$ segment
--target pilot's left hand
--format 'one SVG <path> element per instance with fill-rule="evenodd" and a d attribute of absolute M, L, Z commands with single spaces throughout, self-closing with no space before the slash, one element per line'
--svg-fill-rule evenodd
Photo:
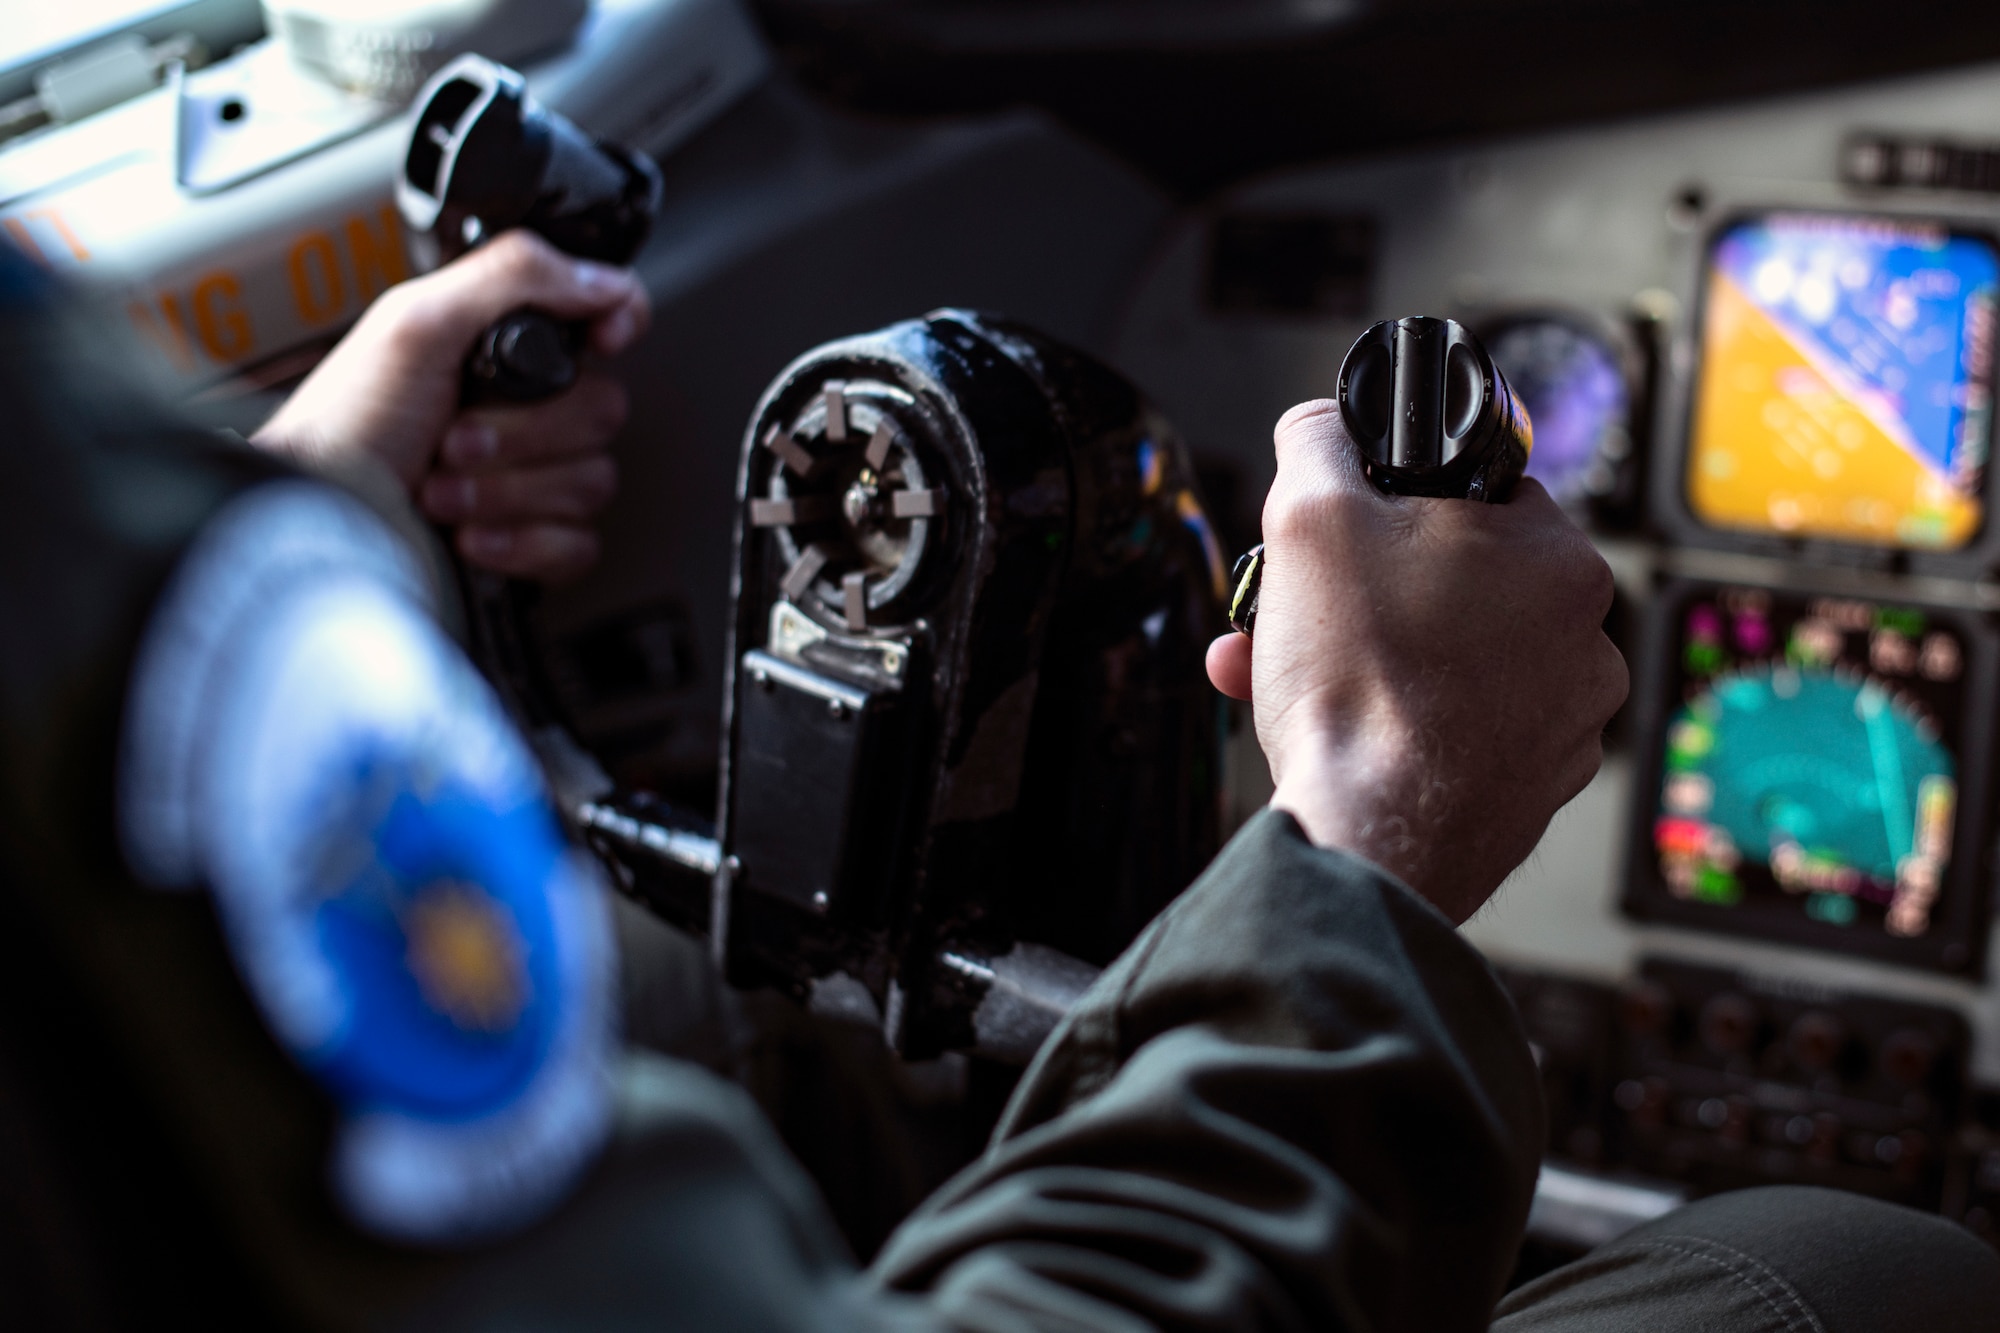
<path fill-rule="evenodd" d="M 592 520 L 616 490 L 616 466 L 606 448 L 628 412 L 625 392 L 608 373 L 586 369 L 563 395 L 538 403 L 460 407 L 461 366 L 479 334 L 501 316 L 524 305 L 590 324 L 590 346 L 612 356 L 638 339 L 651 321 L 645 290 L 633 272 L 567 257 L 527 231 L 512 231 L 431 274 L 400 284 L 382 295 L 256 435 L 254 443 L 309 464 L 371 459 L 393 471 L 430 519 L 453 527 L 455 547 L 467 561 L 499 573 L 555 581 L 580 573 L 598 558 Z"/>

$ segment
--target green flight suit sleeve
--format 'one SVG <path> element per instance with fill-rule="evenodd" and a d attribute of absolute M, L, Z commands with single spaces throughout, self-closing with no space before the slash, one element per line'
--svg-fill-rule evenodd
<path fill-rule="evenodd" d="M 626 1080 L 627 1132 L 565 1213 L 449 1285 L 404 1326 L 426 1330 L 639 1329 L 1130 1333 L 1159 1329 L 1363 1330 L 1432 1333 L 1485 1330 L 1522 1234 L 1543 1135 L 1539 1089 L 1512 1007 L 1483 961 L 1436 911 L 1368 862 L 1312 847 L 1287 815 L 1261 814 L 1087 994 L 1030 1068 L 987 1152 L 899 1229 L 868 1274 L 858 1274 L 816 1194 L 743 1092 L 681 1062 L 637 1062 Z"/>
<path fill-rule="evenodd" d="M 955 1328 L 1484 1330 L 1523 1232 L 1544 1133 L 1538 1082 L 1511 1004 L 1486 965 L 1437 911 L 1367 861 L 1311 846 L 1288 815 L 1266 811 L 1244 829 L 1202 878 L 1155 922 L 1087 995 L 1031 1066 L 984 1157 L 938 1194 L 890 1240 L 873 1271 L 884 1287 L 928 1294 L 936 1315 Z"/>

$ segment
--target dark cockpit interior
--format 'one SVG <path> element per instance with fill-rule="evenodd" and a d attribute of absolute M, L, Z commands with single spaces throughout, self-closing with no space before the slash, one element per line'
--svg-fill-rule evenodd
<path fill-rule="evenodd" d="M 1347 350 L 1378 321 L 1435 315 L 1475 334 L 1534 423 L 1528 466 L 1613 569 L 1612 635 L 1632 673 L 1599 773 L 1464 934 L 1502 974 L 1535 1050 L 1550 1129 L 1519 1275 L 1532 1276 L 1695 1197 L 1761 1184 L 1816 1184 L 1919 1207 L 2000 1244 L 2000 959 L 1991 948 L 2000 790 L 2000 509 L 1992 469 L 2000 305 L 2000 10 L 1959 0 L 1155 0 L 637 0 L 382 6 L 366 20 L 315 0 L 200 0 L 38 23 L 0 46 L 0 238 L 132 336 L 141 374 L 205 425 L 251 434 L 377 295 L 426 265 L 406 206 L 412 99 L 446 43 L 519 70 L 539 105 L 658 169 L 637 268 L 653 304 L 653 332 L 612 364 L 631 401 L 596 567 L 563 587 L 467 583 L 465 640 L 534 738 L 564 816 L 624 894 L 628 1033 L 672 1051 L 718 1050 L 711 985 L 757 1054 L 741 1066 L 865 1258 L 909 1207 L 967 1159 L 1060 1014 L 1272 793 L 1248 709 L 1209 688 L 1201 652 L 1227 625 L 1230 562 L 1258 543 L 1276 419 L 1292 404 L 1333 395 Z M 455 102 L 433 142 L 472 143 Z"/>

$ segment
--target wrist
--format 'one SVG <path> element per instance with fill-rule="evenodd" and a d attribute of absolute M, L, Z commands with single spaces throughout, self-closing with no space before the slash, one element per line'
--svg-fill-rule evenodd
<path fill-rule="evenodd" d="M 1285 741 L 1282 764 L 1271 805 L 1291 815 L 1314 845 L 1345 851 L 1369 861 L 1393 875 L 1456 921 L 1471 913 L 1458 910 L 1452 886 L 1433 882 L 1449 791 L 1431 772 L 1417 739 L 1383 728 L 1348 734 L 1323 730 Z"/>

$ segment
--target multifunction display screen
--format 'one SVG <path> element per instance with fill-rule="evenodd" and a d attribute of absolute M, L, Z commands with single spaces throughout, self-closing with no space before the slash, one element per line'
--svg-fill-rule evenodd
<path fill-rule="evenodd" d="M 2000 255 L 1988 239 L 1911 221 L 1825 214 L 1781 213 L 1736 223 L 1720 233 L 1711 251 L 1703 295 L 1700 366 L 1692 414 L 1685 493 L 1695 518 L 1713 527 L 1937 551 L 1962 549 L 1982 528 L 1991 405 L 1991 364 Z"/>
<path fill-rule="evenodd" d="M 1651 792 L 1646 891 L 1683 910 L 1669 914 L 1725 929 L 1802 939 L 1872 954 L 1951 964 L 1963 961 L 1962 916 L 1948 900 L 1966 805 L 1965 772 L 1972 645 L 1961 626 L 1928 609 L 1743 587 L 1705 587 L 1673 604 L 1671 692 L 1662 711 Z"/>

